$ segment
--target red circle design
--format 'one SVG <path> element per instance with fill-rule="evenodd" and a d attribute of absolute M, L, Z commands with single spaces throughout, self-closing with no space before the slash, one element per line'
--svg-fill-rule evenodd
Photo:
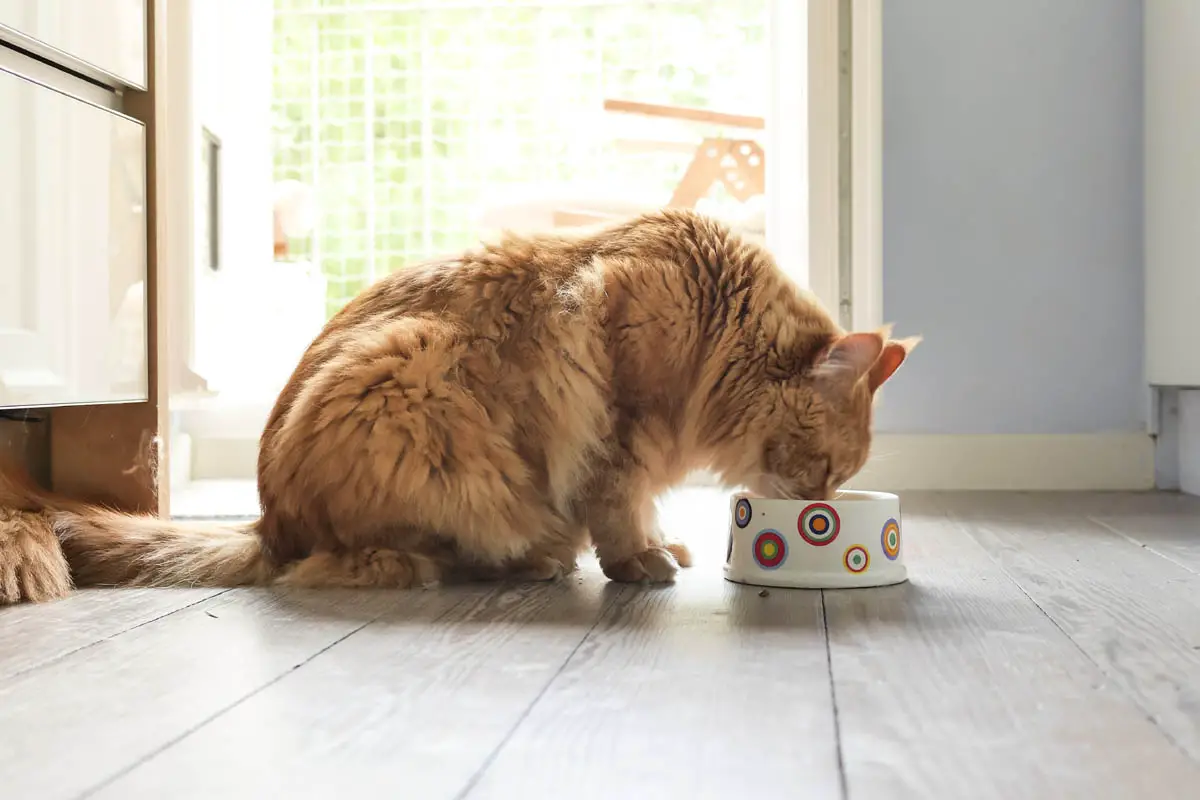
<path fill-rule="evenodd" d="M 787 543 L 779 532 L 772 530 L 763 530 L 756 536 L 753 546 L 753 554 L 756 562 L 761 568 L 770 570 L 777 568 L 785 561 L 787 554 Z M 763 551 L 771 549 L 773 544 L 773 552 L 768 553 Z"/>

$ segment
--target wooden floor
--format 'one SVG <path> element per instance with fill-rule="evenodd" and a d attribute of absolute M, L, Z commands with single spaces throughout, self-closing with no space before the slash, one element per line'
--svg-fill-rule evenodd
<path fill-rule="evenodd" d="M 884 589 L 814 592 L 741 588 L 721 580 L 728 500 L 707 490 L 687 490 L 664 503 L 664 525 L 693 545 L 700 562 L 672 588 L 656 590 L 606 584 L 593 565 L 557 585 L 476 587 L 397 593 L 311 593 L 246 590 L 90 590 L 56 604 L 0 610 L 0 797 L 6 799 L 109 798 L 764 798 L 1200 798 L 1200 499 L 1169 495 L 976 494 L 904 497 L 909 584 Z"/>

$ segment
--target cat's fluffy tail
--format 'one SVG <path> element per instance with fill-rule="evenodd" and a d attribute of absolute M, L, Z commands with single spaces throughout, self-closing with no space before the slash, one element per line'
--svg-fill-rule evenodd
<path fill-rule="evenodd" d="M 266 583 L 273 573 L 255 530 L 256 523 L 233 527 L 166 522 L 153 517 L 129 515 L 64 499 L 43 491 L 16 473 L 0 470 L 0 507 L 19 513 L 27 525 L 39 516 L 58 539 L 76 585 L 175 586 L 234 586 Z"/>

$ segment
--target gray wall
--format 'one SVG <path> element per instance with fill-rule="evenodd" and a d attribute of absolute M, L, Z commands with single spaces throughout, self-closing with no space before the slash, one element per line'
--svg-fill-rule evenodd
<path fill-rule="evenodd" d="M 1143 372 L 1143 277 L 1141 247 L 1141 22 L 1141 0 L 885 0 L 883 24 L 883 223 L 884 316 L 901 334 L 922 333 L 926 340 L 883 395 L 877 423 L 881 431 L 957 433 L 1075 433 L 1144 429 L 1146 406 Z"/>

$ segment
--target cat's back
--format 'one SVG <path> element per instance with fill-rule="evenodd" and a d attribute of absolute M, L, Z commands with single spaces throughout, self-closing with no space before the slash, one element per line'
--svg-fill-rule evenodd
<path fill-rule="evenodd" d="M 330 320 L 321 338 L 335 337 L 344 332 L 406 315 L 417 316 L 432 315 L 471 328 L 487 328 L 491 334 L 515 335 L 521 326 L 567 309 L 575 314 L 600 312 L 603 289 L 582 243 L 556 236 L 527 237 L 507 236 L 497 241 L 455 256 L 427 261 L 390 274 L 363 291 Z"/>
<path fill-rule="evenodd" d="M 345 373 L 348 362 L 400 365 L 410 374 L 421 369 L 453 382 L 497 418 L 529 417 L 562 415 L 573 402 L 592 423 L 602 414 L 611 369 L 604 340 L 604 277 L 579 240 L 560 237 L 508 237 L 456 257 L 430 261 L 392 273 L 365 290 L 333 317 L 307 351 L 278 400 L 264 435 L 264 446 L 302 397 L 302 390 L 323 373 Z"/>

